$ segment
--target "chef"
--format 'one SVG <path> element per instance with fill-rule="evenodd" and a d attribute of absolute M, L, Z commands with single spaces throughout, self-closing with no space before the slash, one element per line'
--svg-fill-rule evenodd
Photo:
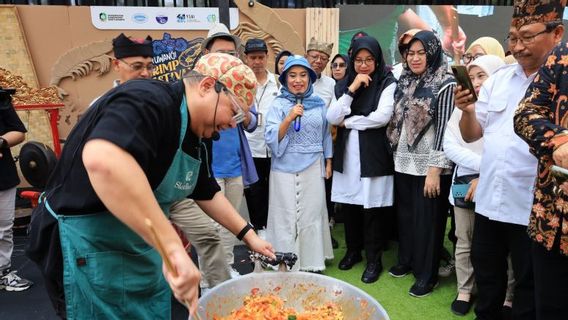
<path fill-rule="evenodd" d="M 215 53 L 203 56 L 192 71 L 186 72 L 183 80 L 172 84 L 153 80 L 131 80 L 109 91 L 94 104 L 70 133 L 57 166 L 51 176 L 40 204 L 33 212 L 27 255 L 40 266 L 45 278 L 47 290 L 59 316 L 70 319 L 170 319 L 171 290 L 177 299 L 187 303 L 193 313 L 197 305 L 197 292 L 200 275 L 167 218 L 167 209 L 173 202 L 188 197 L 194 199 L 206 213 L 244 241 L 252 250 L 274 258 L 272 246 L 257 236 L 249 223 L 243 220 L 222 194 L 212 175 L 200 138 L 208 138 L 220 130 L 236 126 L 253 101 L 255 93 L 255 77 L 252 71 L 238 59 L 226 54 Z M 172 273 L 162 266 L 155 239 L 145 222 L 146 218 L 151 221 L 176 272 Z"/>

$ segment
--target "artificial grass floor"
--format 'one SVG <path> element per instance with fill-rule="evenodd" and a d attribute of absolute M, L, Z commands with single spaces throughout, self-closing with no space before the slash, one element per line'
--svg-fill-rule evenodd
<path fill-rule="evenodd" d="M 382 261 L 384 269 L 377 282 L 370 284 L 363 283 L 360 279 L 366 264 L 365 260 L 347 271 L 338 270 L 337 265 L 346 252 L 343 224 L 336 224 L 332 232 L 333 236 L 339 243 L 339 248 L 334 250 L 334 260 L 327 267 L 324 274 L 347 282 L 363 290 L 375 298 L 387 312 L 391 320 L 458 319 L 474 319 L 473 307 L 466 316 L 458 316 L 453 314 L 449 308 L 457 293 L 455 273 L 447 278 L 441 278 L 438 286 L 431 295 L 421 298 L 416 298 L 409 295 L 408 291 L 414 282 L 414 277 L 410 274 L 402 278 L 394 278 L 388 274 L 388 269 L 397 262 L 397 242 L 389 242 L 389 249 L 383 253 Z M 446 248 L 451 248 L 446 236 Z"/>

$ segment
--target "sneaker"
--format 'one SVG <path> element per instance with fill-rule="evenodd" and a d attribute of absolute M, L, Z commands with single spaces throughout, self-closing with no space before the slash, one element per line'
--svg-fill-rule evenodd
<path fill-rule="evenodd" d="M 7 271 L 0 279 L 0 290 L 4 289 L 8 291 L 22 291 L 26 290 L 32 286 L 34 282 L 22 278 L 17 275 L 17 271 Z"/>
<path fill-rule="evenodd" d="M 233 268 L 229 269 L 230 275 L 232 279 L 240 277 L 241 275 L 238 271 Z"/>
<path fill-rule="evenodd" d="M 435 287 L 437 287 L 438 283 L 426 283 L 425 281 L 421 280 L 417 280 L 409 290 L 409 294 L 414 297 L 419 297 L 417 298 L 424 297 L 430 295 Z"/>
<path fill-rule="evenodd" d="M 440 266 L 438 271 L 438 275 L 441 277 L 448 277 L 455 272 L 455 261 L 456 260 L 452 259 L 448 261 L 448 263 L 444 266 Z"/>
<path fill-rule="evenodd" d="M 411 268 L 410 267 L 405 265 L 397 264 L 389 269 L 389 274 L 394 277 L 398 278 L 403 277 L 405 276 L 411 272 Z"/>
<path fill-rule="evenodd" d="M 266 240 L 266 229 L 262 228 L 264 229 L 261 229 L 257 230 L 257 233 L 258 237 L 264 240 Z"/>

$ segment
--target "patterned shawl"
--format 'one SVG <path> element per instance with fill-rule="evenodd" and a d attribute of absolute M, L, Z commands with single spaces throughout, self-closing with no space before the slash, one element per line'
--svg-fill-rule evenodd
<path fill-rule="evenodd" d="M 393 150 L 396 150 L 403 126 L 403 122 L 406 123 L 405 128 L 408 138 L 408 146 L 411 151 L 420 140 L 424 134 L 432 124 L 435 116 L 438 102 L 438 94 L 440 90 L 448 84 L 455 81 L 453 75 L 448 71 L 448 67 L 444 57 L 440 41 L 433 32 L 427 31 L 420 31 L 412 39 L 409 44 L 410 45 L 415 41 L 420 41 L 425 48 L 427 60 L 427 67 L 425 72 L 420 75 L 416 75 L 411 71 L 406 63 L 404 63 L 404 69 L 399 80 L 395 96 L 395 107 L 393 116 L 387 129 L 387 134 Z"/>

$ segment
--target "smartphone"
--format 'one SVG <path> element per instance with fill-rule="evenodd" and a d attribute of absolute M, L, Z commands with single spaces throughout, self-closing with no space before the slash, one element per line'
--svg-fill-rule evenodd
<path fill-rule="evenodd" d="M 562 185 L 564 183 L 568 181 L 568 169 L 563 168 L 556 165 L 552 165 L 550 170 L 552 175 L 555 179 L 557 181 L 558 185 Z"/>
<path fill-rule="evenodd" d="M 462 90 L 469 90 L 469 91 L 473 96 L 473 101 L 470 101 L 473 103 L 477 101 L 477 96 L 475 90 L 468 73 L 466 66 L 458 65 L 453 65 L 452 67 L 451 65 L 452 71 L 456 79 L 458 85 L 462 87 Z"/>

